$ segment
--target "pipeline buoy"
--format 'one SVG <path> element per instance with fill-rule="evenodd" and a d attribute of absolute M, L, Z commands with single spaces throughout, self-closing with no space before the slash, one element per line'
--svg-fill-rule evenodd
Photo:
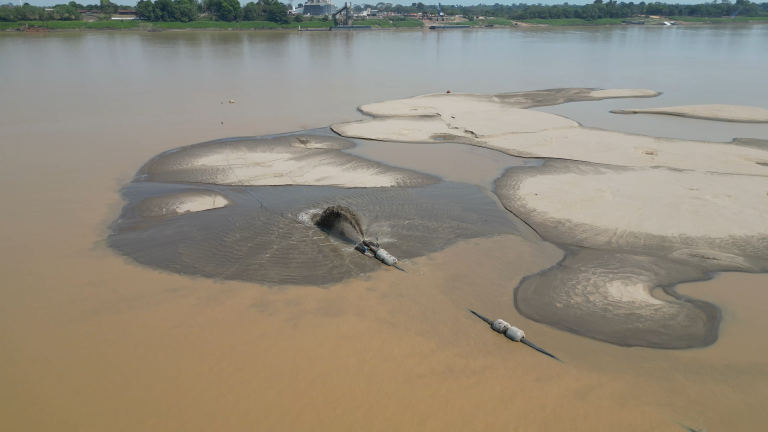
<path fill-rule="evenodd" d="M 493 330 L 504 335 L 507 338 L 516 342 L 520 342 L 544 354 L 562 362 L 561 360 L 527 340 L 523 331 L 511 325 L 505 321 L 500 319 L 493 321 L 471 310 L 470 312 L 490 325 Z"/>
<path fill-rule="evenodd" d="M 397 258 L 379 246 L 377 242 L 366 240 L 364 240 L 355 246 L 355 250 L 356 250 L 367 256 L 372 257 L 382 262 L 383 264 L 394 267 L 399 270 L 405 272 L 405 270 L 399 266 Z"/>

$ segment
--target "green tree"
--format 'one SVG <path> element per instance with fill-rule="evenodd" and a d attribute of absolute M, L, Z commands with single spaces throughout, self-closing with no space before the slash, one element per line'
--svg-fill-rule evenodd
<path fill-rule="evenodd" d="M 186 22 L 195 21 L 199 17 L 198 10 L 198 4 L 196 0 L 174 0 L 174 4 L 176 5 L 176 16 L 178 20 L 182 22 Z M 239 8 L 239 2 L 238 5 Z"/>
<path fill-rule="evenodd" d="M 140 18 L 145 19 L 149 21 L 156 21 L 155 16 L 155 10 L 154 5 L 151 0 L 140 0 L 136 5 L 136 15 Z"/>
<path fill-rule="evenodd" d="M 600 18 L 599 9 L 593 4 L 585 6 L 579 10 L 579 18 L 586 20 L 593 21 Z"/>
<path fill-rule="evenodd" d="M 49 14 L 49 19 L 53 20 L 68 21 L 75 21 L 80 20 L 81 16 L 77 11 L 77 10 L 74 6 L 60 4 L 53 7 L 53 12 Z"/>
<path fill-rule="evenodd" d="M 288 8 L 284 4 L 277 0 L 259 0 L 264 6 L 266 11 L 267 21 L 283 24 L 289 22 L 288 17 Z"/>
<path fill-rule="evenodd" d="M 262 14 L 262 10 L 261 6 L 253 2 L 248 2 L 243 8 L 243 19 L 246 21 L 257 21 L 263 19 Z"/>
<path fill-rule="evenodd" d="M 219 12 L 219 19 L 226 21 L 236 21 L 242 18 L 242 9 L 239 0 L 221 0 Z"/>
<path fill-rule="evenodd" d="M 118 5 L 112 3 L 108 0 L 100 0 L 100 9 L 102 13 L 107 14 L 116 14 L 118 9 Z"/>

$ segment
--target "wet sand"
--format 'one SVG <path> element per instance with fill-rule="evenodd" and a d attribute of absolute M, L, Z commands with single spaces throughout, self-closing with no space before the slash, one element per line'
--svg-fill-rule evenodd
<path fill-rule="evenodd" d="M 351 36 L 327 47 L 311 39 L 281 41 L 280 35 L 244 36 L 273 38 L 268 48 L 251 39 L 248 48 L 232 35 L 190 33 L 175 35 L 128 35 L 146 41 L 142 51 L 126 35 L 68 34 L 54 45 L 36 44 L 37 56 L 1 51 L 16 60 L 0 63 L 0 70 L 9 77 L 12 65 L 30 81 L 3 80 L 0 124 L 2 203 L 14 203 L 0 212 L 0 423 L 11 430 L 360 430 L 475 429 L 680 431 L 675 421 L 706 430 L 750 431 L 768 429 L 762 406 L 768 386 L 764 275 L 725 273 L 712 281 L 683 285 L 677 290 L 721 306 L 723 320 L 719 340 L 708 348 L 679 351 L 619 347 L 556 330 L 516 314 L 511 290 L 519 277 L 561 257 L 559 250 L 543 250 L 538 256 L 518 255 L 519 237 L 472 240 L 414 261 L 408 275 L 387 268 L 326 290 L 313 287 L 274 287 L 181 276 L 135 265 L 106 248 L 107 227 L 124 206 L 119 191 L 149 158 L 170 149 L 229 136 L 254 136 L 313 128 L 364 118 L 353 109 L 370 101 L 459 87 L 479 62 L 456 62 L 460 68 L 446 67 L 460 53 L 451 35 L 442 35 L 438 54 L 424 57 L 444 75 L 412 73 L 411 87 L 398 87 L 384 76 L 382 87 L 353 81 L 356 92 L 298 83 L 319 105 L 263 97 L 264 87 L 241 85 L 260 71 L 275 74 L 276 67 L 254 60 L 264 54 L 280 61 L 297 46 L 313 45 L 319 52 L 298 57 L 320 63 L 312 72 L 327 79 L 349 66 L 339 59 L 360 55 Z M 538 64 L 558 52 L 572 60 L 604 50 L 562 50 L 563 44 L 600 37 L 598 32 L 566 33 L 552 46 L 550 29 L 535 46 L 536 66 L 482 68 L 497 74 L 465 91 L 498 91 L 499 83 L 518 81 L 521 87 L 536 88 L 562 70 Z M 635 50 L 614 50 L 618 62 L 589 69 L 587 81 L 675 79 L 666 74 L 646 74 L 632 59 L 648 61 Z M 531 340 L 565 360 L 563 365 L 493 332 L 465 310 L 468 306 L 490 317 L 501 317 L 525 330 Z M 306 69 L 284 67 L 285 78 L 276 97 L 306 74 Z M 673 62 L 672 44 L 648 43 L 646 52 Z M 750 44 L 726 44 L 728 60 L 748 71 L 740 50 Z M 234 98 L 238 101 L 222 131 L 220 101 Z M 724 46 L 705 43 L 706 58 L 721 62 Z M 695 98 L 694 81 L 689 73 L 680 85 L 686 98 Z M 204 75 L 223 77 L 219 87 L 199 86 Z M 737 97 L 760 96 L 760 88 L 745 90 L 729 88 Z M 139 82 L 119 92 L 120 103 L 115 103 L 114 82 Z M 687 57 L 690 72 L 715 70 Z M 386 40 L 381 43 L 409 44 L 395 51 L 399 59 L 413 41 Z M 373 74 L 379 65 L 370 61 L 356 70 Z M 568 85 L 580 85 L 584 75 L 570 74 Z M 407 154 L 400 154 L 404 169 L 411 162 Z M 467 56 L 481 55 L 465 46 Z M 55 64 L 69 57 L 75 63 Z"/>
<path fill-rule="evenodd" d="M 107 240 L 110 247 L 136 262 L 162 270 L 187 275 L 198 275 L 216 279 L 278 284 L 328 285 L 349 278 L 379 270 L 382 264 L 376 260 L 367 258 L 354 249 L 364 234 L 403 261 L 436 252 L 463 240 L 505 234 L 527 232 L 528 228 L 475 186 L 459 183 L 443 183 L 424 187 L 402 188 L 364 188 L 346 189 L 321 186 L 231 187 L 143 182 L 129 184 L 121 191 L 127 202 L 121 214 L 111 226 L 112 230 Z M 147 201 L 156 205 L 149 212 L 158 213 L 181 194 L 192 193 L 200 188 L 227 198 L 234 204 L 228 207 L 169 217 L 144 218 Z M 315 226 L 324 209 L 338 205 L 348 208 L 361 221 L 362 233 L 332 233 Z"/>

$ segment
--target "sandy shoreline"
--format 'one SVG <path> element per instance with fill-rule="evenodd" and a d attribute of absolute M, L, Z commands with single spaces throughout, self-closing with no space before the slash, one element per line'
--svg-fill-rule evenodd
<path fill-rule="evenodd" d="M 670 115 L 703 120 L 723 121 L 745 123 L 768 123 L 768 110 L 754 107 L 746 107 L 730 105 L 694 105 L 690 106 L 668 107 L 659 108 L 614 110 L 610 112 L 618 114 L 653 114 Z"/>
<path fill-rule="evenodd" d="M 528 28 L 582 28 L 586 27 L 590 28 L 595 27 L 635 27 L 634 25 L 622 24 L 603 24 L 597 25 L 591 24 L 577 25 L 552 25 L 535 23 L 515 22 L 515 25 L 511 26 L 499 25 L 495 24 L 491 27 L 479 26 L 472 27 L 471 29 L 483 29 L 488 30 L 497 29 Z M 286 28 L 264 28 L 242 29 L 236 27 L 230 28 L 215 28 L 178 28 L 160 29 L 161 32 L 194 32 L 223 31 L 227 32 L 278 31 L 298 31 L 298 29 Z M 112 32 L 116 31 L 123 32 L 147 32 L 147 29 L 135 28 L 114 28 L 92 29 L 81 28 L 79 29 L 48 29 L 47 32 Z M 734 25 L 768 24 L 767 20 L 756 20 L 754 21 L 737 21 L 732 23 L 710 22 L 678 22 L 686 26 L 711 26 Z M 423 27 L 375 28 L 367 31 L 410 31 L 417 30 L 419 31 L 428 30 L 429 23 Z M 0 29 L 0 33 L 20 32 L 16 29 Z M 309 29 L 312 31 L 320 31 L 327 30 L 327 28 L 320 27 Z M 659 27 L 661 23 L 648 25 L 648 27 Z M 23 25 L 24 21 L 19 23 Z"/>

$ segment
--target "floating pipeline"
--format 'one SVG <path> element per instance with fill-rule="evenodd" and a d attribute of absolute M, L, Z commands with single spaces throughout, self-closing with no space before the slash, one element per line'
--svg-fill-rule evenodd
<path fill-rule="evenodd" d="M 355 249 L 364 255 L 378 260 L 386 265 L 394 267 L 402 271 L 406 271 L 399 266 L 396 258 L 385 250 L 376 242 L 366 240 L 362 220 L 354 211 L 347 207 L 339 205 L 328 206 L 315 220 L 313 224 L 329 234 L 349 243 L 355 243 Z"/>
<path fill-rule="evenodd" d="M 563 361 L 549 353 L 526 339 L 523 331 L 500 319 L 493 321 L 471 310 L 470 312 L 490 325 L 493 330 L 504 335 L 507 338 L 516 342 L 520 342 L 536 350 L 561 362 Z"/>
<path fill-rule="evenodd" d="M 379 246 L 377 242 L 366 240 L 364 240 L 355 246 L 355 249 L 364 255 L 375 258 L 386 265 L 394 267 L 404 272 L 406 271 L 398 265 L 398 259 Z"/>

